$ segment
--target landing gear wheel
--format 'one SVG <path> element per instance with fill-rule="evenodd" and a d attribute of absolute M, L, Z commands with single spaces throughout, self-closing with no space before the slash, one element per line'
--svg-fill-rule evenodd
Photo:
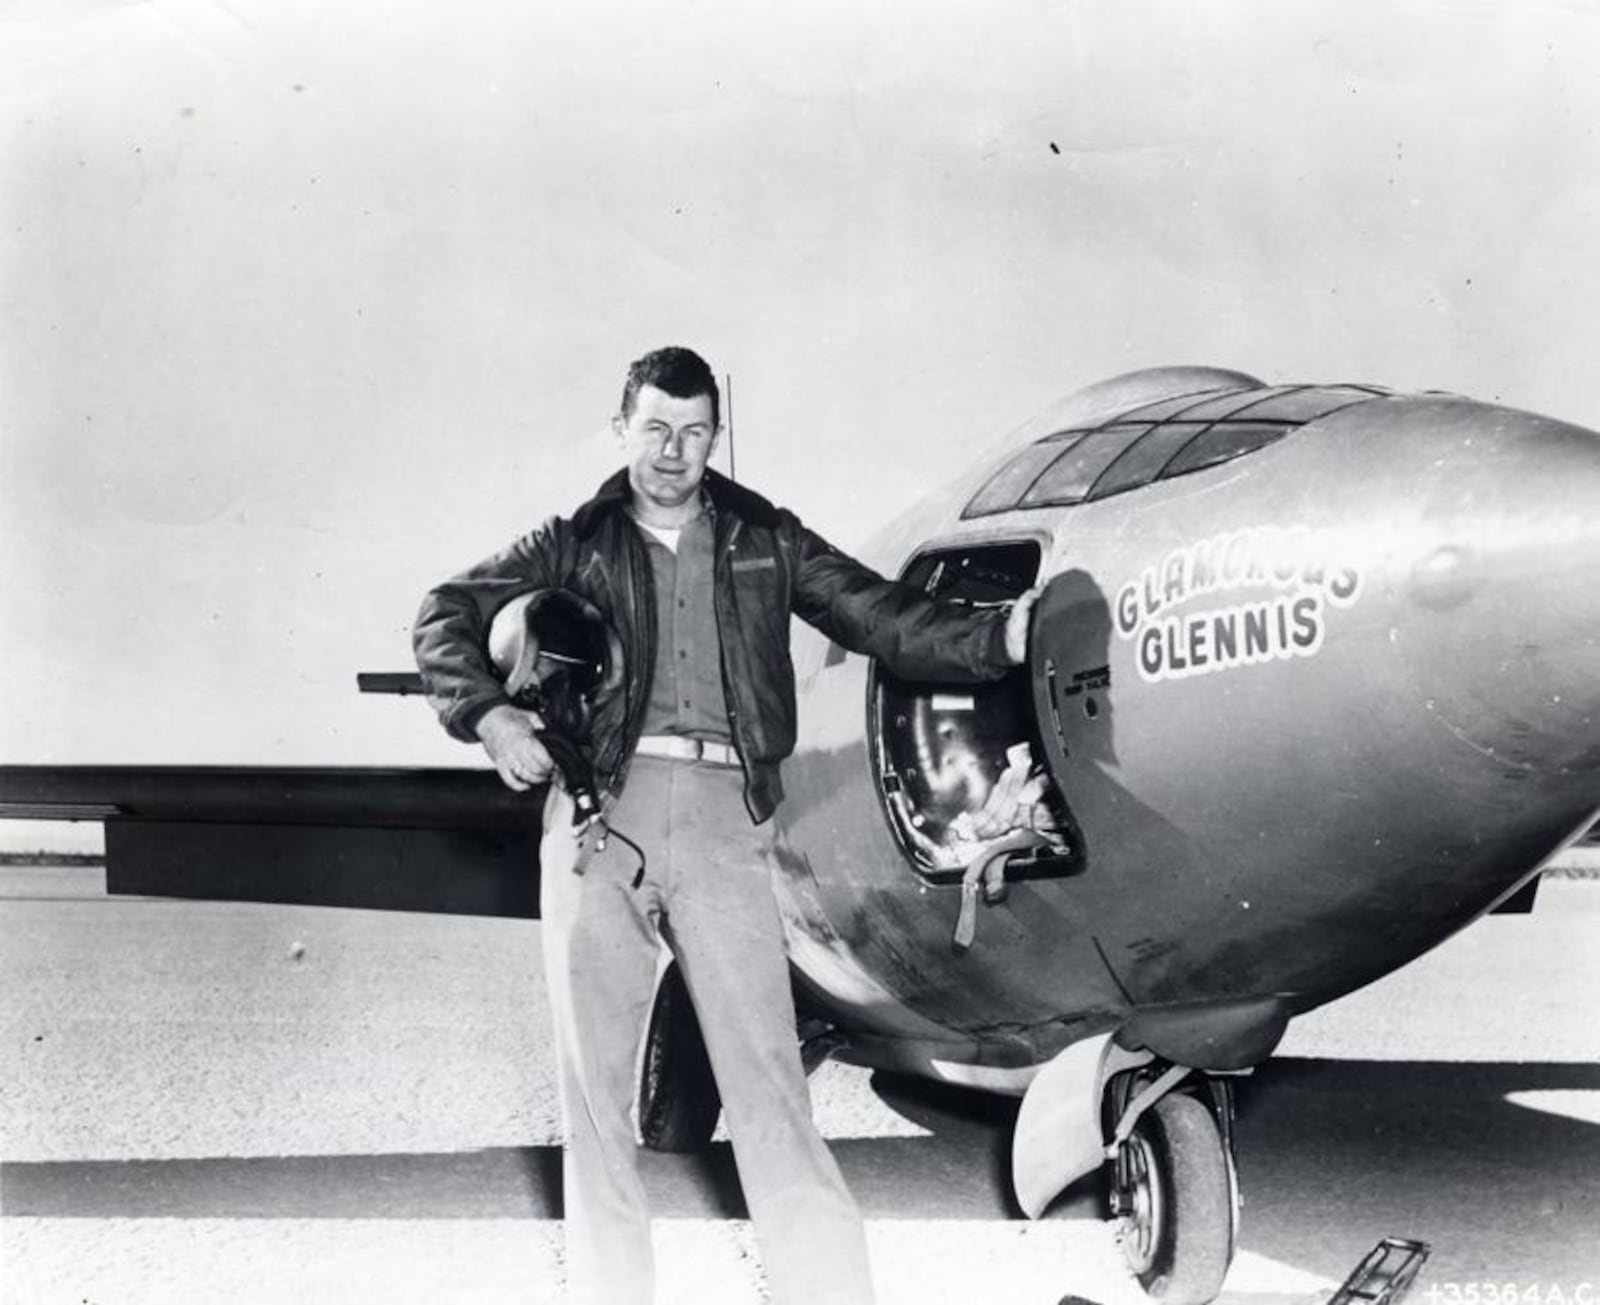
<path fill-rule="evenodd" d="M 691 1152 L 704 1149 L 711 1141 L 721 1110 L 720 1096 L 688 989 L 675 962 L 663 974 L 653 1005 L 642 1061 L 638 1096 L 640 1138 L 649 1149 L 666 1152 Z"/>
<path fill-rule="evenodd" d="M 1228 1157 L 1214 1117 L 1201 1101 L 1180 1092 L 1163 1097 L 1140 1118 L 1115 1159 L 1111 1194 L 1126 1262 L 1148 1294 L 1165 1305 L 1204 1305 L 1219 1295 L 1231 1258 L 1235 1217 Z"/>

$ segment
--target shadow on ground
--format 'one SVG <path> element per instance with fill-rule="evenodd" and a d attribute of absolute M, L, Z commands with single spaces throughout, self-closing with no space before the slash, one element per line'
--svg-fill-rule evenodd
<path fill-rule="evenodd" d="M 1600 1098 L 1600 1066 L 1577 1064 L 1362 1062 L 1288 1059 L 1271 1063 L 1240 1086 L 1238 1140 L 1245 1207 L 1241 1248 L 1338 1282 L 1383 1234 L 1422 1239 L 1435 1247 L 1424 1281 L 1443 1283 L 1493 1282 L 1575 1289 L 1584 1282 L 1600 1284 L 1600 1125 L 1510 1101 L 1509 1093 L 1534 1093 L 1547 1103 Z M 0 1164 L 0 1206 L 8 1215 L 59 1218 L 555 1218 L 560 1216 L 560 1148 L 535 1146 L 453 1153 Z M 872 1085 L 886 1104 L 930 1133 L 927 1137 L 841 1140 L 833 1145 L 849 1183 L 868 1217 L 994 1220 L 1015 1217 L 1007 1172 L 1016 1102 L 880 1074 Z M 655 1211 L 674 1217 L 733 1218 L 744 1215 L 731 1151 L 721 1143 L 696 1156 L 644 1154 L 644 1173 Z M 1094 1219 L 1099 1210 L 1097 1182 L 1089 1179 L 1068 1195 L 1063 1214 Z"/>
<path fill-rule="evenodd" d="M 1511 1101 L 1510 1093 L 1560 1094 L 1600 1101 L 1600 1066 L 1589 1064 L 1335 1061 L 1283 1059 L 1261 1068 L 1239 1093 L 1239 1162 L 1245 1196 L 1242 1247 L 1339 1281 L 1382 1235 L 1426 1240 L 1434 1247 L 1422 1283 L 1518 1283 L 1523 1289 L 1564 1287 L 1568 1301 L 1583 1282 L 1600 1295 L 1600 1125 Z"/>

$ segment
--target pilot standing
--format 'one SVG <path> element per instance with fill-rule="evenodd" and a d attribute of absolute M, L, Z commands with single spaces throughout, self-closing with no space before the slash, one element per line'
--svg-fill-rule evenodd
<path fill-rule="evenodd" d="M 850 650 L 878 657 L 905 678 L 995 680 L 1024 657 L 1031 592 L 1007 610 L 942 603 L 881 577 L 828 545 L 790 513 L 707 468 L 721 431 L 719 390 L 708 364 L 692 350 L 669 346 L 631 364 L 613 426 L 626 464 L 569 517 L 554 517 L 504 550 L 427 594 L 414 627 L 415 653 L 431 700 L 452 736 L 482 743 L 506 785 L 520 791 L 552 778 L 552 759 L 536 734 L 539 718 L 512 704 L 486 652 L 486 630 L 504 603 L 540 588 L 567 588 L 592 603 L 611 621 L 623 652 L 620 684 L 594 702 L 589 739 L 596 781 L 609 807 L 606 821 L 641 847 L 647 863 L 596 824 L 577 825 L 558 773 L 547 797 L 540 854 L 542 935 L 565 1125 L 564 1197 L 569 1298 L 594 1305 L 643 1305 L 653 1298 L 652 1241 L 632 1116 L 637 1054 L 650 1007 L 661 940 L 675 954 L 702 1029 L 774 1301 L 791 1305 L 859 1305 L 873 1299 L 861 1216 L 812 1120 L 772 874 L 769 819 L 783 797 L 780 764 L 795 746 L 795 686 L 788 648 L 791 612 Z"/>

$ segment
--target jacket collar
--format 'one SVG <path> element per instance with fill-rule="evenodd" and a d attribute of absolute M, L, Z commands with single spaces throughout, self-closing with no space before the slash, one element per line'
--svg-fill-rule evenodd
<path fill-rule="evenodd" d="M 730 480 L 716 471 L 708 469 L 702 487 L 717 514 L 740 518 L 753 525 L 772 527 L 779 521 L 779 510 L 764 497 Z M 614 515 L 620 516 L 631 500 L 631 491 L 626 468 L 621 468 L 606 479 L 591 498 L 579 507 L 572 517 L 574 530 L 581 537 L 588 537 L 597 529 L 602 521 Z"/>

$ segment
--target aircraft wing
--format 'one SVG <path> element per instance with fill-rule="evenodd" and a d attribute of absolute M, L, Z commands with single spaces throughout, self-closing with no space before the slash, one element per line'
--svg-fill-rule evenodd
<path fill-rule="evenodd" d="M 538 916 L 537 854 L 543 790 L 514 794 L 490 770 L 268 767 L 0 766 L 0 818 L 104 822 L 107 889 L 110 893 L 522 917 Z"/>
<path fill-rule="evenodd" d="M 510 792 L 492 770 L 350 768 L 0 765 L 0 819 L 98 821 L 104 824 L 107 892 L 115 894 L 537 918 L 539 879 L 537 858 L 544 789 Z M 1496 908 L 1494 913 L 1524 913 L 1533 909 L 1537 878 Z M 1600 825 L 1585 840 L 1600 843 Z"/>
<path fill-rule="evenodd" d="M 20 766 L 0 766 L 0 818 L 104 822 L 107 891 L 120 894 L 538 918 L 538 857 L 543 788 L 520 794 L 507 790 L 492 770 L 258 767 Z M 357 677 L 361 691 L 408 695 L 422 692 L 415 673 L 364 673 Z M 1537 879 L 1496 909 L 1521 913 L 1532 908 Z"/>

